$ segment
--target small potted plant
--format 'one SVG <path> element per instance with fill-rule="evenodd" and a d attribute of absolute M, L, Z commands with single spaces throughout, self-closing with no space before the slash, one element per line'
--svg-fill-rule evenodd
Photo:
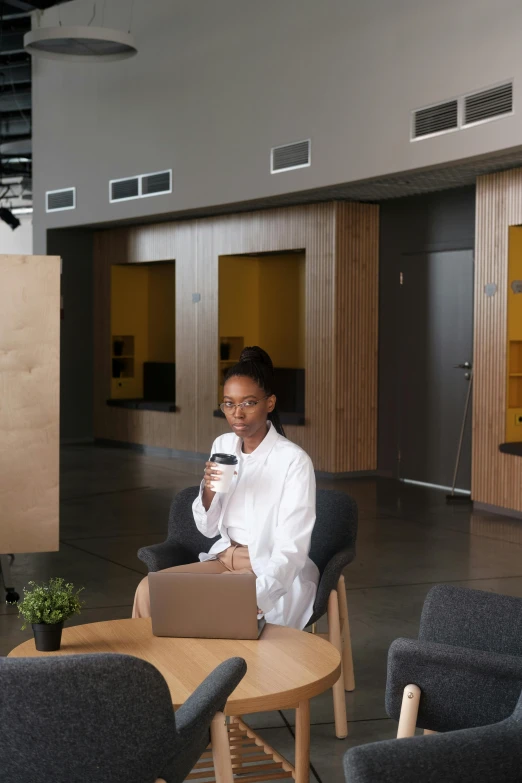
<path fill-rule="evenodd" d="M 20 616 L 24 619 L 22 630 L 26 628 L 28 624 L 32 625 L 35 641 L 37 651 L 55 651 L 60 649 L 62 631 L 64 622 L 72 616 L 80 613 L 83 604 L 80 600 L 79 595 L 83 588 L 76 590 L 73 584 L 65 582 L 64 578 L 51 578 L 47 583 L 39 584 L 32 581 L 28 584 L 32 589 L 24 588 L 24 596 L 18 608 Z"/>

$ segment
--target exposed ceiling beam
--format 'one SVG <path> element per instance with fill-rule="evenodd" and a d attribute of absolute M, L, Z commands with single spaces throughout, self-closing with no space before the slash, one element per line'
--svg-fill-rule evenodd
<path fill-rule="evenodd" d="M 8 2 L 2 5 L 17 9 L 22 12 L 26 13 L 34 10 L 36 6 L 35 3 L 26 2 L 26 0 L 8 0 Z"/>
<path fill-rule="evenodd" d="M 6 84 L 12 85 L 23 84 L 30 84 L 32 76 L 30 63 L 0 64 L 0 87 Z"/>
<path fill-rule="evenodd" d="M 31 111 L 31 89 L 27 89 L 23 91 L 13 91 L 8 89 L 4 91 L 0 92 L 0 113 L 9 112 L 14 112 Z"/>
<path fill-rule="evenodd" d="M 24 31 L 20 32 L 16 31 L 4 32 L 2 33 L 0 54 L 19 54 L 25 52 L 23 39 L 24 37 Z"/>

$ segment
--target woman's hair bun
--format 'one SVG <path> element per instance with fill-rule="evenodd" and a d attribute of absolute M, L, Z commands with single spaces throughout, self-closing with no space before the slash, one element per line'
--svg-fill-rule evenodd
<path fill-rule="evenodd" d="M 240 357 L 240 362 L 252 362 L 256 364 L 269 366 L 268 367 L 272 373 L 273 371 L 273 363 L 266 351 L 257 346 L 253 346 L 249 347 L 245 347 L 242 351 Z"/>

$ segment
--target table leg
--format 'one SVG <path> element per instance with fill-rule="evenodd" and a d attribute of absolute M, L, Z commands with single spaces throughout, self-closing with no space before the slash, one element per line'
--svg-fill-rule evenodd
<path fill-rule="evenodd" d="M 300 702 L 296 710 L 295 747 L 295 779 L 296 783 L 309 783 L 310 753 L 310 702 L 307 700 Z"/>
<path fill-rule="evenodd" d="M 223 713 L 217 712 L 212 721 L 210 730 L 211 736 L 211 742 L 216 783 L 233 783 L 233 775 L 229 740 L 227 728 L 226 719 Z"/>

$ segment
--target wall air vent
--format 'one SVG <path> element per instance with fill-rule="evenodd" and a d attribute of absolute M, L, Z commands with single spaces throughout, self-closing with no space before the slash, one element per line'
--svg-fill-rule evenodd
<path fill-rule="evenodd" d="M 76 205 L 76 188 L 71 188 L 49 191 L 46 192 L 46 212 L 54 212 L 75 209 Z"/>
<path fill-rule="evenodd" d="M 145 175 L 141 178 L 142 192 L 142 196 L 150 196 L 165 193 L 170 193 L 172 190 L 172 170 Z"/>
<path fill-rule="evenodd" d="M 412 139 L 416 139 L 434 135 L 444 133 L 458 129 L 459 125 L 458 118 L 458 100 L 452 100 L 447 102 L 420 109 L 413 112 L 413 118 Z"/>
<path fill-rule="evenodd" d="M 276 173 L 311 166 L 311 139 L 272 148 L 271 153 L 271 173 Z"/>
<path fill-rule="evenodd" d="M 172 169 L 160 172 L 156 172 L 123 179 L 111 180 L 109 184 L 110 197 L 110 201 L 114 202 L 158 195 L 172 192 Z"/>
<path fill-rule="evenodd" d="M 513 83 L 509 82 L 495 87 L 468 95 L 464 96 L 464 112 L 463 125 L 465 126 L 493 119 L 513 112 Z"/>
<path fill-rule="evenodd" d="M 132 177 L 134 178 L 129 178 L 114 180 L 110 181 L 110 201 L 113 202 L 138 198 L 140 195 L 140 186 L 139 177 Z"/>

